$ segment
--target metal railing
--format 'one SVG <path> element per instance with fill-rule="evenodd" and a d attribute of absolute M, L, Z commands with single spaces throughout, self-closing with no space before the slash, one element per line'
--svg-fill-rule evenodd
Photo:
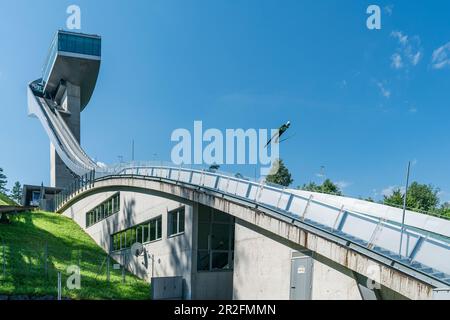
<path fill-rule="evenodd" d="M 450 214 L 448 215 L 442 214 L 438 212 L 434 211 L 430 211 L 424 210 L 419 209 L 406 206 L 406 210 L 412 211 L 423 214 L 437 217 L 443 219 L 450 220 Z M 403 207 L 404 206 L 392 203 L 386 202 L 384 202 L 380 204 L 382 204 L 396 208 L 402 209 Z"/>

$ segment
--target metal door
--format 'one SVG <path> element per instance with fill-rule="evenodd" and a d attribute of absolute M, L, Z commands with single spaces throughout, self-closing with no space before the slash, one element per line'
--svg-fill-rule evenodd
<path fill-rule="evenodd" d="M 312 275 L 313 259 L 308 256 L 303 256 L 291 259 L 291 269 L 290 292 L 290 300 L 311 300 L 312 296 Z"/>

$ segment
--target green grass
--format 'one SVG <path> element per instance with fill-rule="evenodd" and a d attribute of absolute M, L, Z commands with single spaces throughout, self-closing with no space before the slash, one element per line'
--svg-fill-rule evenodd
<path fill-rule="evenodd" d="M 4 194 L 0 192 L 0 206 L 17 205 L 16 203 L 7 196 Z"/>
<path fill-rule="evenodd" d="M 0 295 L 25 295 L 36 297 L 49 295 L 53 297 L 57 297 L 57 273 L 62 272 L 63 297 L 74 299 L 149 299 L 149 284 L 126 272 L 125 283 L 122 283 L 121 270 L 113 270 L 111 261 L 110 283 L 107 281 L 105 260 L 106 254 L 77 224 L 70 219 L 53 213 L 37 212 L 20 214 L 14 217 L 10 225 L 0 225 Z M 68 277 L 67 268 L 71 265 L 79 265 L 81 272 L 81 289 L 75 289 L 69 290 L 65 285 Z M 45 271 L 45 249 L 47 245 L 47 273 Z M 3 273 L 3 261 L 6 263 L 5 277 Z M 2 241 L 6 246 L 3 254 Z"/>

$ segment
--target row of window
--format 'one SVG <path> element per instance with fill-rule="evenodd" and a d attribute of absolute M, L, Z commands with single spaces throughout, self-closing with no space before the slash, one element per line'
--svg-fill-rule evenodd
<path fill-rule="evenodd" d="M 183 207 L 176 210 L 172 211 L 168 213 L 168 236 L 171 236 L 179 234 L 183 232 L 184 232 L 185 226 L 185 208 Z"/>
<path fill-rule="evenodd" d="M 120 211 L 120 193 L 116 193 L 111 197 L 97 206 L 92 210 L 86 213 L 86 227 L 89 227 L 102 220 Z"/>
<path fill-rule="evenodd" d="M 234 218 L 227 214 L 205 206 L 200 205 L 198 217 L 198 238 L 197 271 L 208 271 L 229 270 L 233 268 L 234 260 Z M 112 249 L 115 251 L 127 249 L 137 242 L 145 244 L 162 238 L 162 215 L 146 222 L 112 235 Z M 185 208 L 183 207 L 168 213 L 167 233 L 168 237 L 182 233 L 185 229 Z"/>
<path fill-rule="evenodd" d="M 101 56 L 101 39 L 99 38 L 86 37 L 86 36 L 61 33 L 58 36 L 58 50 L 61 51 L 77 53 L 96 56 Z"/>
<path fill-rule="evenodd" d="M 113 251 L 122 250 L 129 248 L 136 242 L 143 243 L 151 242 L 162 238 L 162 217 L 160 216 L 151 220 L 128 229 L 115 234 L 112 236 L 113 244 Z"/>
<path fill-rule="evenodd" d="M 113 250 L 115 251 L 130 248 L 135 242 L 144 243 L 162 239 L 162 216 L 158 217 L 128 229 L 115 234 L 112 236 L 113 244 Z M 181 207 L 168 213 L 168 228 L 167 233 L 169 237 L 183 233 L 185 229 L 185 207 Z"/>

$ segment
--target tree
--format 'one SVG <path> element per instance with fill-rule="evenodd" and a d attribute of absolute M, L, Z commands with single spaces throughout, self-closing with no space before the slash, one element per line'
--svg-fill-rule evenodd
<path fill-rule="evenodd" d="M 7 178 L 5 174 L 4 175 L 3 170 L 4 169 L 0 168 L 0 193 L 2 193 L 6 194 L 8 190 L 6 188 L 7 182 Z"/>
<path fill-rule="evenodd" d="M 403 204 L 403 194 L 400 189 L 401 188 L 396 188 L 398 189 L 393 190 L 392 194 L 388 195 L 384 195 L 384 198 L 383 203 L 387 205 L 396 206 L 402 206 Z"/>
<path fill-rule="evenodd" d="M 272 183 L 287 187 L 292 184 L 293 180 L 289 171 L 282 160 L 281 159 L 277 159 L 272 167 L 272 168 L 269 174 L 266 178 L 266 182 Z"/>
<path fill-rule="evenodd" d="M 299 185 L 298 189 L 301 189 L 306 191 L 317 192 L 321 192 L 321 186 L 317 184 L 314 182 L 309 182 L 308 184 L 304 184 L 301 188 Z"/>
<path fill-rule="evenodd" d="M 323 193 L 338 195 L 342 195 L 340 188 L 329 179 L 326 179 L 322 185 L 321 188 Z"/>
<path fill-rule="evenodd" d="M 435 210 L 439 203 L 438 192 L 439 194 L 439 189 L 435 188 L 431 185 L 421 184 L 415 181 L 410 186 L 407 193 L 406 204 L 407 208 L 412 210 L 427 211 L 431 211 Z M 404 195 L 398 187 L 392 194 L 384 197 L 384 204 L 396 206 L 403 206 L 403 200 Z"/>
<path fill-rule="evenodd" d="M 437 187 L 436 189 L 431 185 L 420 184 L 417 182 L 413 182 L 408 190 L 407 197 L 407 205 L 409 208 L 421 210 L 426 211 L 430 211 L 437 207 L 439 203 L 439 199 L 438 194 L 440 190 Z"/>
<path fill-rule="evenodd" d="M 22 194 L 23 190 L 21 185 L 20 182 L 16 181 L 12 189 L 10 196 L 16 203 L 21 203 L 22 199 Z"/>
<path fill-rule="evenodd" d="M 440 208 L 435 211 L 440 215 L 450 217 L 450 202 L 446 202 L 442 204 Z"/>
<path fill-rule="evenodd" d="M 337 195 L 342 195 L 342 192 L 339 187 L 335 184 L 329 179 L 326 179 L 323 183 L 322 185 L 319 185 L 314 182 L 311 182 L 307 184 L 304 184 L 300 189 L 306 190 L 307 191 L 323 193 Z"/>

